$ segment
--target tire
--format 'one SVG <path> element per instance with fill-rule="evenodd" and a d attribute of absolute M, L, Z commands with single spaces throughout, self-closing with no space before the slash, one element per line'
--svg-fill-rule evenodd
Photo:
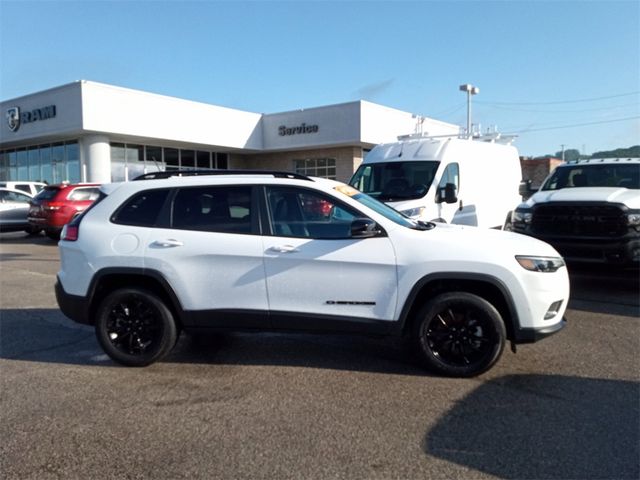
<path fill-rule="evenodd" d="M 25 231 L 28 235 L 33 236 L 39 234 L 42 230 L 41 228 L 36 226 L 30 225 L 25 230 Z"/>
<path fill-rule="evenodd" d="M 420 360 L 429 369 L 439 374 L 455 377 L 470 377 L 478 375 L 490 369 L 500 358 L 506 342 L 506 329 L 500 314 L 493 305 L 479 296 L 465 292 L 451 292 L 439 295 L 429 301 L 422 307 L 414 321 L 411 337 Z"/>
<path fill-rule="evenodd" d="M 177 342 L 178 338 L 178 330 L 172 314 L 165 304 L 154 294 L 146 290 L 133 288 L 118 289 L 110 294 L 98 306 L 95 328 L 98 341 L 109 357 L 116 362 L 128 366 L 139 367 L 146 366 L 161 359 L 168 354 Z"/>
<path fill-rule="evenodd" d="M 46 236 L 52 240 L 57 241 L 61 240 L 60 239 L 61 231 L 59 230 L 45 230 L 45 232 Z"/>

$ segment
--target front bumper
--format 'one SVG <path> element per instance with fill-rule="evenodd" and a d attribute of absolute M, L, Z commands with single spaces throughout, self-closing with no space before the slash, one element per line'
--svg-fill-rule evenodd
<path fill-rule="evenodd" d="M 548 326 L 532 328 L 517 328 L 513 333 L 512 343 L 519 344 L 533 343 L 543 339 L 556 333 L 563 329 L 567 324 L 567 320 L 563 317 L 561 321 L 555 324 Z"/>

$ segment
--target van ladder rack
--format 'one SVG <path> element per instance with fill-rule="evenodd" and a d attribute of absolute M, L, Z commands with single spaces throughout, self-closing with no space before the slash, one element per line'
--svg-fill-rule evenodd
<path fill-rule="evenodd" d="M 276 178 L 283 178 L 303 180 L 314 181 L 309 177 L 301 174 L 281 171 L 261 170 L 240 170 L 212 169 L 204 170 L 177 170 L 153 172 L 140 175 L 133 179 L 133 181 L 141 180 L 160 179 L 164 179 L 173 177 L 190 176 L 227 175 L 270 175 Z"/>

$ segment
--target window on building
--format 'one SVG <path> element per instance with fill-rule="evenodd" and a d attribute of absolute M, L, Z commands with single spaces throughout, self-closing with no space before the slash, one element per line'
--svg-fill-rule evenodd
<path fill-rule="evenodd" d="M 111 151 L 111 182 L 120 182 L 126 180 L 126 154 L 125 145 L 122 143 L 110 143 Z"/>
<path fill-rule="evenodd" d="M 336 160 L 332 158 L 311 158 L 305 159 L 294 160 L 294 168 L 296 173 L 311 176 L 332 179 L 336 179 Z"/>
<path fill-rule="evenodd" d="M 179 163 L 179 153 L 178 149 L 170 148 L 164 148 L 164 159 L 166 166 L 166 170 L 178 170 L 180 166 Z"/>
<path fill-rule="evenodd" d="M 210 161 L 211 154 L 210 152 L 198 151 L 197 154 L 197 168 L 202 169 L 207 169 L 211 168 L 211 159 Z"/>
<path fill-rule="evenodd" d="M 46 182 L 53 183 L 53 171 L 51 157 L 51 149 L 49 145 L 40 145 L 39 148 L 40 152 L 41 172 L 41 179 Z"/>
<path fill-rule="evenodd" d="M 13 151 L 10 151 L 8 155 L 9 155 L 9 179 L 12 180 L 16 180 L 17 178 L 17 152 Z"/>
<path fill-rule="evenodd" d="M 224 153 L 218 153 L 220 152 L 211 154 L 215 156 L 215 163 L 214 168 L 221 169 L 228 169 L 228 154 Z"/>
<path fill-rule="evenodd" d="M 5 181 L 9 180 L 9 156 L 8 152 L 0 152 L 0 181 Z"/>
<path fill-rule="evenodd" d="M 39 148 L 35 147 L 28 147 L 28 155 L 29 171 L 28 180 L 35 181 L 40 181 L 42 177 L 41 176 Z"/>
<path fill-rule="evenodd" d="M 195 168 L 195 152 L 192 150 L 180 150 L 180 160 L 182 169 L 191 169 Z"/>
<path fill-rule="evenodd" d="M 163 159 L 162 147 L 154 146 L 145 146 L 145 154 L 146 158 L 145 163 L 145 172 L 165 171 L 165 167 Z"/>
<path fill-rule="evenodd" d="M 67 173 L 66 178 L 69 182 L 74 183 L 78 183 L 81 181 L 80 162 L 80 156 L 78 144 L 77 142 L 67 142 L 65 146 L 66 152 L 66 171 Z"/>
<path fill-rule="evenodd" d="M 160 166 L 163 162 L 162 147 L 154 146 L 146 146 L 146 162 L 150 164 L 156 165 Z"/>
<path fill-rule="evenodd" d="M 28 170 L 28 154 L 26 149 L 19 149 L 17 152 L 17 176 L 16 180 L 20 180 L 27 181 L 29 173 Z"/>

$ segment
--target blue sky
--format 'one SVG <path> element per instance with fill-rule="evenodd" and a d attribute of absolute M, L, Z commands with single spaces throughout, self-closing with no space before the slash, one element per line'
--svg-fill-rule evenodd
<path fill-rule="evenodd" d="M 41 1 L 37 2 L 0 0 L 0 100 L 11 98 L 82 79 L 96 81 L 255 112 L 272 113 L 362 99 L 461 125 L 466 124 L 466 98 L 457 86 L 470 82 L 481 89 L 473 99 L 472 120 L 484 130 L 496 124 L 501 132 L 520 134 L 516 144 L 523 155 L 541 155 L 561 150 L 561 144 L 585 153 L 640 144 L 640 1 L 626 1 L 341 1 L 254 2 L 234 1 Z"/>

